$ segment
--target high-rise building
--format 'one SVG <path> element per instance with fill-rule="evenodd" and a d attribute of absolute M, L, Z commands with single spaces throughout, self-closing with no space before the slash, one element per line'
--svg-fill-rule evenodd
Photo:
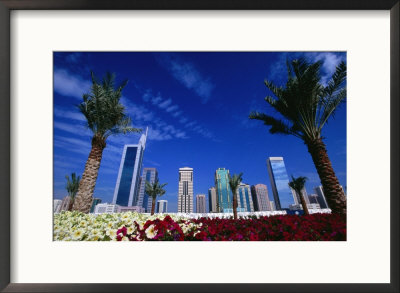
<path fill-rule="evenodd" d="M 267 165 L 271 183 L 271 186 L 273 193 L 275 204 L 277 210 L 289 209 L 291 204 L 292 205 L 295 203 L 294 196 L 289 186 L 289 180 L 284 162 L 282 157 L 270 157 L 267 161 Z"/>
<path fill-rule="evenodd" d="M 232 197 L 229 182 L 229 171 L 224 168 L 218 168 L 215 173 L 215 184 L 217 192 L 217 206 L 218 212 L 231 212 L 233 207 L 232 204 Z"/>
<path fill-rule="evenodd" d="M 90 212 L 90 213 L 94 213 L 95 206 L 103 201 L 99 198 L 93 198 L 91 207 Z"/>
<path fill-rule="evenodd" d="M 143 168 L 143 173 L 140 180 L 139 196 L 138 197 L 137 206 L 142 207 L 144 208 L 146 212 L 150 212 L 151 211 L 152 199 L 146 192 L 145 190 L 146 186 L 146 181 L 147 181 L 152 184 L 156 181 L 158 177 L 158 173 L 156 169 L 157 168 Z"/>
<path fill-rule="evenodd" d="M 199 213 L 206 213 L 206 203 L 205 194 L 199 194 L 197 195 L 196 196 L 196 212 Z"/>
<path fill-rule="evenodd" d="M 70 206 L 72 202 L 72 201 L 70 196 L 67 196 L 63 198 L 60 208 L 60 211 L 68 211 Z"/>
<path fill-rule="evenodd" d="M 217 195 L 215 187 L 210 187 L 208 191 L 209 205 L 209 209 L 210 213 L 214 213 L 218 212 L 217 207 Z"/>
<path fill-rule="evenodd" d="M 185 167 L 179 169 L 179 177 L 178 200 L 178 212 L 181 213 L 192 213 L 193 211 L 193 168 Z"/>
<path fill-rule="evenodd" d="M 272 211 L 276 211 L 276 207 L 274 201 L 270 201 L 271 212 Z"/>
<path fill-rule="evenodd" d="M 252 198 L 251 194 L 250 185 L 244 183 L 240 183 L 240 184 L 237 191 L 237 199 L 238 205 L 237 210 L 240 211 L 250 212 L 254 212 L 254 207 Z"/>
<path fill-rule="evenodd" d="M 312 194 L 308 195 L 308 196 L 310 204 L 319 204 L 318 197 L 318 195 L 316 194 Z"/>
<path fill-rule="evenodd" d="M 295 205 L 301 205 L 301 200 L 299 196 L 296 191 L 292 188 L 290 186 L 290 189 L 292 193 L 294 199 Z M 305 200 L 306 204 L 310 204 L 307 192 L 305 187 L 303 187 L 301 191 L 301 193 Z"/>
<path fill-rule="evenodd" d="M 251 192 L 255 211 L 269 211 L 271 210 L 270 201 L 268 194 L 268 190 L 266 185 L 264 184 L 257 184 L 251 186 Z"/>
<path fill-rule="evenodd" d="M 168 201 L 166 200 L 158 200 L 157 203 L 156 208 L 156 212 L 159 213 L 167 213 L 167 209 Z"/>
<path fill-rule="evenodd" d="M 63 200 L 58 199 L 54 199 L 53 204 L 53 212 L 55 213 L 59 213 L 61 209 L 62 201 Z"/>
<path fill-rule="evenodd" d="M 317 186 L 319 187 L 315 187 L 314 190 L 318 197 L 317 198 L 319 204 L 322 210 L 323 209 L 329 208 L 328 204 L 325 197 L 322 186 Z"/>
<path fill-rule="evenodd" d="M 147 135 L 148 130 L 146 128 L 146 133 L 142 135 L 140 139 L 138 144 L 130 145 L 125 145 L 124 148 L 121 161 L 118 175 L 112 203 L 122 206 L 136 206 L 138 199 L 140 183 L 140 177 L 142 165 L 143 155 L 144 153 Z"/>

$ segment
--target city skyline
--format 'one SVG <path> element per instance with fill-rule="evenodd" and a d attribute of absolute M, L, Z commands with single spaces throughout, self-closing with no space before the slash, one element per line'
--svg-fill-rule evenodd
<path fill-rule="evenodd" d="M 310 156 L 302 142 L 294 137 L 274 135 L 269 134 L 267 127 L 256 121 L 250 121 L 247 116 L 251 110 L 269 111 L 263 99 L 269 93 L 262 81 L 268 77 L 282 84 L 286 76 L 285 58 L 306 56 L 312 61 L 320 58 L 323 62 L 323 80 L 333 73 L 334 65 L 347 58 L 345 53 L 331 52 L 287 53 L 283 52 L 251 53 L 104 53 L 69 53 L 55 52 L 54 57 L 54 199 L 63 199 L 65 195 L 65 175 L 75 172 L 81 175 L 90 150 L 90 135 L 84 126 L 84 118 L 75 107 L 82 99 L 82 94 L 88 91 L 90 84 L 90 69 L 100 78 L 107 69 L 116 73 L 117 82 L 129 79 L 128 85 L 124 88 L 122 102 L 126 107 L 128 115 L 132 117 L 134 127 L 149 128 L 146 150 L 143 159 L 143 168 L 157 168 L 161 183 L 168 183 L 165 194 L 162 198 L 168 200 L 168 211 L 177 212 L 178 169 L 187 165 L 194 169 L 193 194 L 208 194 L 208 189 L 214 185 L 214 172 L 221 167 L 225 167 L 233 174 L 243 172 L 243 182 L 250 184 L 266 184 L 270 195 L 272 191 L 265 163 L 266 158 L 274 156 L 284 157 L 288 175 L 309 177 L 306 186 L 308 193 L 321 184 Z M 140 134 L 109 137 L 103 156 L 95 191 L 94 197 L 101 198 L 103 203 L 112 201 L 124 144 L 137 144 Z M 336 117 L 324 129 L 327 148 L 335 171 L 342 185 L 346 187 L 346 106 L 337 109 Z M 240 132 L 240 141 L 232 134 Z M 250 72 L 244 78 L 243 72 Z"/>

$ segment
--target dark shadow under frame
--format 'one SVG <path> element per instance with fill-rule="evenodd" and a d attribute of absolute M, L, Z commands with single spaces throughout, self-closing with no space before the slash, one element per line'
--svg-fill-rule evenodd
<path fill-rule="evenodd" d="M 0 194 L 0 289 L 5 292 L 189 292 L 319 292 L 399 292 L 399 195 L 399 117 L 400 113 L 399 104 L 400 97 L 399 92 L 399 55 L 400 25 L 399 18 L 400 4 L 399 0 L 284 0 L 158 0 L 136 0 L 130 1 L 114 0 L 0 0 L 0 131 L 1 135 L 0 144 Z M 391 284 L 24 284 L 10 283 L 10 171 L 12 167 L 10 163 L 10 10 L 35 10 L 39 9 L 57 9 L 61 10 L 72 9 L 132 9 L 137 10 L 141 9 L 180 10 L 184 9 L 229 10 L 336 10 L 390 10 L 390 54 L 391 78 L 390 82 L 391 102 L 390 156 L 391 162 L 390 172 L 391 232 L 390 254 L 391 258 Z"/>

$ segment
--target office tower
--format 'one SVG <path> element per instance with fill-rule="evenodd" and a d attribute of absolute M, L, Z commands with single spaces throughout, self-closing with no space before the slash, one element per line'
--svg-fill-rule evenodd
<path fill-rule="evenodd" d="M 271 212 L 272 211 L 276 211 L 276 207 L 274 201 L 270 201 Z"/>
<path fill-rule="evenodd" d="M 252 198 L 251 194 L 250 185 L 243 183 L 242 183 L 238 186 L 237 195 L 237 200 L 238 204 L 237 211 L 246 212 L 254 212 L 254 207 Z"/>
<path fill-rule="evenodd" d="M 144 153 L 147 135 L 148 130 L 146 128 L 146 133 L 142 135 L 140 139 L 138 144 L 130 145 L 125 145 L 124 148 L 121 161 L 118 175 L 112 203 L 123 206 L 135 206 L 137 205 L 139 190 L 141 169 L 142 167 L 143 153 Z"/>
<path fill-rule="evenodd" d="M 91 207 L 90 212 L 91 213 L 93 213 L 96 205 L 102 202 L 102 200 L 98 198 L 93 198 Z"/>
<path fill-rule="evenodd" d="M 251 192 L 253 201 L 254 209 L 257 211 L 270 211 L 271 209 L 270 202 L 268 194 L 267 186 L 263 184 L 257 184 L 251 186 Z"/>
<path fill-rule="evenodd" d="M 53 204 L 53 212 L 55 213 L 59 213 L 61 209 L 62 200 L 58 199 L 54 199 Z"/>
<path fill-rule="evenodd" d="M 151 211 L 152 199 L 153 198 L 149 197 L 145 190 L 146 186 L 146 181 L 147 181 L 151 184 L 153 184 L 158 178 L 158 173 L 156 169 L 157 168 L 143 168 L 143 173 L 140 180 L 139 196 L 138 197 L 137 206 L 142 207 L 143 207 L 146 212 L 150 212 Z"/>
<path fill-rule="evenodd" d="M 68 211 L 70 206 L 72 202 L 72 201 L 70 196 L 67 196 L 63 198 L 60 208 L 60 211 Z"/>
<path fill-rule="evenodd" d="M 199 213 L 206 213 L 206 205 L 205 194 L 199 194 L 197 195 L 196 196 L 196 212 Z"/>
<path fill-rule="evenodd" d="M 167 213 L 167 209 L 168 201 L 166 200 L 158 200 L 157 202 L 156 209 L 156 213 Z"/>
<path fill-rule="evenodd" d="M 179 169 L 179 177 L 178 200 L 178 212 L 181 213 L 192 213 L 193 211 L 193 168 L 185 167 Z"/>
<path fill-rule="evenodd" d="M 324 195 L 323 188 L 322 186 L 317 186 L 319 187 L 315 187 L 314 190 L 318 197 L 317 198 L 319 204 L 322 210 L 323 209 L 329 208 L 329 207 L 327 203 L 326 199 Z"/>
<path fill-rule="evenodd" d="M 310 204 L 319 204 L 318 199 L 318 195 L 316 194 L 312 194 L 308 195 L 308 196 Z"/>
<path fill-rule="evenodd" d="M 267 161 L 267 165 L 273 193 L 275 204 L 277 210 L 289 209 L 291 205 L 295 204 L 294 196 L 289 186 L 289 180 L 284 162 L 282 157 L 270 157 Z"/>
<path fill-rule="evenodd" d="M 208 191 L 209 205 L 209 209 L 210 213 L 214 213 L 218 212 L 217 207 L 217 195 L 215 187 L 211 187 Z"/>
<path fill-rule="evenodd" d="M 229 182 L 229 171 L 224 168 L 220 168 L 216 170 L 215 175 L 215 184 L 217 192 L 217 206 L 218 212 L 232 212 L 232 197 Z"/>

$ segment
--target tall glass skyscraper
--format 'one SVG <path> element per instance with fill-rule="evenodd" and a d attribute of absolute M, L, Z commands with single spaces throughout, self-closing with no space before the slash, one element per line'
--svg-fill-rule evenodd
<path fill-rule="evenodd" d="M 179 175 L 178 198 L 178 213 L 192 213 L 193 211 L 193 168 L 188 167 L 184 167 L 179 169 Z"/>
<path fill-rule="evenodd" d="M 277 210 L 287 209 L 295 203 L 294 197 L 289 186 L 289 180 L 284 162 L 282 157 L 270 157 L 267 161 L 267 165 L 273 193 L 275 204 Z"/>
<path fill-rule="evenodd" d="M 209 205 L 209 209 L 210 213 L 213 213 L 218 212 L 217 207 L 217 196 L 215 187 L 210 187 L 208 191 Z"/>
<path fill-rule="evenodd" d="M 251 195 L 250 185 L 242 183 L 241 183 L 238 188 L 237 195 L 238 206 L 237 210 L 240 211 L 250 212 L 254 212 L 254 206 L 253 201 Z"/>
<path fill-rule="evenodd" d="M 137 204 L 139 191 L 140 179 L 141 170 L 147 135 L 148 130 L 146 128 L 146 133 L 142 135 L 140 139 L 138 144 L 132 145 L 125 145 L 124 148 L 121 161 L 118 175 L 112 203 L 122 206 L 136 206 Z"/>
<path fill-rule="evenodd" d="M 145 189 L 146 185 L 146 181 L 147 181 L 151 184 L 155 182 L 156 181 L 158 177 L 158 173 L 156 168 L 143 168 L 143 173 L 141 177 L 140 182 L 139 194 L 137 202 L 137 206 L 142 207 L 144 208 L 146 212 L 151 212 L 152 198 L 148 196 Z"/>
<path fill-rule="evenodd" d="M 252 186 L 251 185 L 251 190 L 253 201 L 254 207 L 256 211 L 268 211 L 272 210 L 270 205 L 270 201 L 269 199 L 267 186 L 263 184 L 257 184 Z"/>
<path fill-rule="evenodd" d="M 218 212 L 232 212 L 232 194 L 230 189 L 229 180 L 229 171 L 224 168 L 220 168 L 216 170 L 215 175 L 215 184 L 217 192 L 217 206 Z"/>

